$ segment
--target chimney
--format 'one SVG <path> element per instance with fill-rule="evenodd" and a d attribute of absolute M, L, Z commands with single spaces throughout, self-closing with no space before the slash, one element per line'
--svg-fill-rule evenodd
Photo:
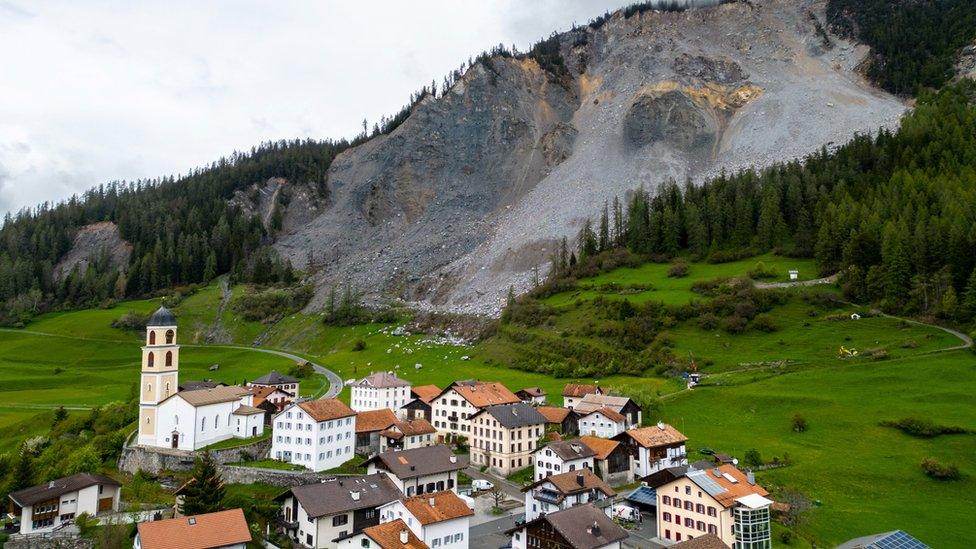
<path fill-rule="evenodd" d="M 580 472 L 578 472 L 576 478 L 577 484 L 582 487 L 585 484 L 584 479 L 584 475 Z"/>
<path fill-rule="evenodd" d="M 51 489 L 55 488 L 55 483 L 54 481 L 50 481 L 49 484 L 49 489 Z"/>
<path fill-rule="evenodd" d="M 408 543 L 409 539 L 408 533 L 406 529 L 405 528 L 400 531 L 399 539 L 401 544 L 405 545 Z"/>
<path fill-rule="evenodd" d="M 657 423 L 657 427 L 661 430 L 664 431 L 666 427 L 666 424 L 660 421 Z"/>
<path fill-rule="evenodd" d="M 750 470 L 747 470 L 746 474 L 748 483 L 751 485 L 755 485 L 755 477 L 754 473 Z"/>
<path fill-rule="evenodd" d="M 350 491 L 350 495 L 353 501 L 359 501 L 360 497 L 360 491 L 356 490 L 354 491 Z"/>
<path fill-rule="evenodd" d="M 430 497 L 428 500 L 428 503 L 430 507 L 435 507 L 436 505 L 436 501 L 434 497 Z"/>
<path fill-rule="evenodd" d="M 454 464 L 457 463 L 457 457 L 455 454 L 451 454 L 449 458 L 450 463 Z"/>
<path fill-rule="evenodd" d="M 595 520 L 594 522 L 587 530 L 588 533 L 598 538 L 601 534 L 601 530 L 599 525 Z"/>

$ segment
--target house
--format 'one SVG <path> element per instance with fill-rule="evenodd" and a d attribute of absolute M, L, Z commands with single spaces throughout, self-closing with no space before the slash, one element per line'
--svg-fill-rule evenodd
<path fill-rule="evenodd" d="M 385 430 L 380 432 L 380 452 L 385 452 L 389 450 L 406 450 L 435 444 L 436 429 L 427 420 L 419 418 L 400 420 Z"/>
<path fill-rule="evenodd" d="M 470 454 L 473 465 L 486 466 L 498 474 L 505 476 L 516 470 L 532 465 L 531 452 L 536 448 L 545 428 L 546 418 L 531 406 L 522 402 L 511 404 L 504 404 L 485 407 L 471 416 Z"/>
<path fill-rule="evenodd" d="M 618 441 L 589 436 L 581 436 L 580 441 L 589 447 L 595 452 L 594 459 L 594 470 L 602 478 L 611 485 L 618 485 L 633 482 L 634 478 L 632 470 L 632 459 L 627 448 Z"/>
<path fill-rule="evenodd" d="M 633 400 L 627 397 L 592 393 L 583 396 L 573 409 L 581 415 L 603 409 L 608 409 L 616 412 L 625 417 L 626 430 L 639 427 L 642 421 L 642 410 Z"/>
<path fill-rule="evenodd" d="M 9 514 L 20 518 L 20 534 L 29 534 L 50 532 L 82 513 L 95 516 L 118 511 L 121 485 L 118 481 L 104 475 L 80 473 L 13 492 L 8 495 L 9 503 Z"/>
<path fill-rule="evenodd" d="M 512 536 L 511 549 L 546 548 L 585 549 L 620 549 L 622 541 L 629 537 L 627 531 L 615 523 L 601 510 L 591 505 L 580 505 L 541 516 L 521 524 L 506 532 Z"/>
<path fill-rule="evenodd" d="M 358 412 L 355 419 L 356 429 L 356 452 L 363 455 L 370 456 L 381 452 L 380 433 L 395 424 L 398 420 L 393 411 L 387 408 L 382 409 Z"/>
<path fill-rule="evenodd" d="M 554 441 L 533 451 L 534 479 L 539 480 L 552 475 L 584 468 L 593 470 L 596 453 L 588 446 L 577 440 L 568 440 L 566 441 Z"/>
<path fill-rule="evenodd" d="M 379 507 L 402 498 L 403 494 L 392 480 L 384 472 L 352 477 L 339 477 L 335 479 L 293 487 L 275 499 L 282 504 L 281 523 L 284 533 L 303 547 L 320 548 L 337 547 L 337 541 L 357 534 L 367 528 L 379 524 Z"/>
<path fill-rule="evenodd" d="M 244 549 L 253 540 L 242 509 L 235 508 L 217 512 L 149 522 L 140 522 L 137 527 L 137 532 L 133 545 L 134 549 L 170 549 L 177 546 L 183 549 Z"/>
<path fill-rule="evenodd" d="M 580 400 L 587 394 L 603 394 L 603 390 L 599 387 L 595 385 L 579 384 L 566 384 L 562 393 L 563 399 L 563 407 L 573 409 Z"/>
<path fill-rule="evenodd" d="M 386 409 L 397 411 L 411 400 L 411 383 L 400 378 L 391 372 L 376 372 L 356 382 L 351 387 L 350 407 L 357 412 Z"/>
<path fill-rule="evenodd" d="M 470 433 L 470 427 L 469 418 L 481 409 L 490 406 L 502 404 L 512 404 L 521 402 L 510 390 L 500 383 L 474 380 L 466 380 L 453 382 L 431 401 L 432 424 L 438 431 L 441 438 L 446 439 L 460 436 L 469 437 Z"/>
<path fill-rule="evenodd" d="M 408 497 L 421 494 L 447 490 L 457 491 L 458 473 L 468 467 L 468 457 L 453 454 L 447 446 L 439 444 L 400 451 L 388 451 L 372 457 L 363 464 L 370 474 L 382 472 L 388 473 L 396 486 Z"/>
<path fill-rule="evenodd" d="M 337 467 L 354 457 L 355 412 L 339 400 L 333 399 L 321 399 L 297 402 L 290 404 L 274 417 L 274 430 L 270 455 L 275 459 L 304 466 L 312 471 L 321 471 Z"/>
<path fill-rule="evenodd" d="M 578 423 L 579 416 L 572 410 L 568 408 L 548 406 L 537 406 L 536 410 L 544 416 L 547 420 L 546 431 L 555 431 L 565 436 L 575 436 L 579 434 Z"/>
<path fill-rule="evenodd" d="M 617 493 L 589 469 L 586 468 L 550 476 L 536 481 L 521 489 L 525 494 L 525 506 L 526 520 L 532 520 L 542 514 L 550 513 L 573 506 L 596 502 L 605 499 L 614 497 Z"/>
<path fill-rule="evenodd" d="M 585 435 L 606 438 L 611 438 L 623 432 L 627 429 L 627 419 L 621 414 L 609 408 L 602 408 L 587 412 L 579 412 L 578 424 L 580 433 Z"/>
<path fill-rule="evenodd" d="M 669 546 L 669 548 L 676 549 L 731 549 L 719 537 L 713 534 L 705 534 Z"/>
<path fill-rule="evenodd" d="M 687 438 L 673 427 L 662 422 L 658 422 L 655 426 L 629 430 L 612 438 L 624 444 L 634 458 L 634 471 L 637 476 L 646 476 L 665 468 L 687 465 L 687 454 L 685 445 Z"/>
<path fill-rule="evenodd" d="M 402 407 L 397 413 L 403 416 L 407 419 L 415 419 L 420 418 L 428 421 L 432 421 L 432 416 L 430 402 L 443 391 L 435 385 L 414 386 L 411 390 L 411 394 L 412 400 Z"/>
<path fill-rule="evenodd" d="M 253 406 L 261 408 L 263 403 L 268 402 L 274 406 L 275 413 L 280 412 L 288 404 L 294 401 L 296 397 L 290 393 L 276 387 L 256 386 L 251 387 L 253 395 Z"/>
<path fill-rule="evenodd" d="M 405 523 L 401 518 L 396 520 L 369 527 L 355 535 L 342 539 L 337 547 L 343 548 L 368 549 L 429 549 L 429 545 L 420 540 L 416 535 Z"/>
<path fill-rule="evenodd" d="M 179 391 L 179 365 L 180 347 L 177 343 L 177 322 L 175 317 L 166 307 L 160 307 L 151 316 L 147 323 L 145 344 L 142 348 L 137 445 L 141 446 L 187 450 L 195 450 L 231 438 L 248 438 L 262 435 L 264 428 L 263 412 L 253 406 L 253 395 L 249 389 L 238 386 L 217 385 L 190 390 Z"/>
<path fill-rule="evenodd" d="M 773 502 L 765 497 L 769 493 L 757 483 L 751 473 L 744 473 L 732 465 L 723 465 L 703 470 L 690 468 L 681 476 L 658 486 L 651 486 L 657 490 L 657 536 L 667 540 L 681 541 L 709 534 L 717 535 L 729 547 L 770 547 L 770 507 Z"/>
<path fill-rule="evenodd" d="M 381 524 L 391 521 L 403 521 L 417 537 L 430 547 L 440 547 L 456 549 L 467 549 L 470 540 L 468 538 L 470 518 L 474 515 L 474 511 L 454 492 L 448 490 L 421 495 L 392 502 L 380 507 L 380 518 Z"/>
<path fill-rule="evenodd" d="M 910 549 L 929 549 L 928 545 L 901 530 L 896 530 L 852 539 L 836 547 L 835 549 L 882 549 L 887 548 Z"/>
<path fill-rule="evenodd" d="M 280 374 L 273 369 L 271 372 L 248 383 L 247 386 L 258 387 L 272 387 L 277 388 L 295 397 L 300 396 L 300 381 L 294 377 Z"/>
<path fill-rule="evenodd" d="M 515 392 L 516 396 L 523 402 L 532 405 L 542 405 L 546 404 L 546 392 L 542 389 L 538 387 L 528 387 Z"/>

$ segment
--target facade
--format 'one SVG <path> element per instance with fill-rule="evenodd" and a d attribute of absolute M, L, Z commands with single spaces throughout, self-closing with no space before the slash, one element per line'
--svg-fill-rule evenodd
<path fill-rule="evenodd" d="M 736 549 L 767 549 L 771 547 L 770 521 L 770 507 L 773 502 L 766 498 L 768 492 L 756 483 L 750 472 L 746 474 L 729 464 L 704 470 L 688 469 L 686 473 L 659 486 L 651 486 L 657 489 L 657 536 L 672 541 L 681 541 L 696 538 L 706 534 L 718 536 L 725 544 Z"/>
<path fill-rule="evenodd" d="M 134 549 L 170 549 L 178 545 L 182 549 L 245 549 L 252 539 L 243 511 L 239 508 L 216 512 L 156 521 L 138 523 L 137 532 L 133 545 Z"/>
<path fill-rule="evenodd" d="M 405 450 L 435 445 L 436 430 L 426 419 L 399 420 L 389 428 L 380 432 L 380 452 L 385 452 L 389 450 Z"/>
<path fill-rule="evenodd" d="M 391 409 L 385 408 L 356 413 L 355 421 L 356 427 L 356 435 L 355 452 L 363 455 L 371 456 L 381 451 L 381 433 L 397 423 L 398 419 Z"/>
<path fill-rule="evenodd" d="M 547 418 L 547 423 L 546 429 L 557 432 L 564 436 L 575 436 L 579 435 L 579 430 L 578 421 L 579 417 L 577 413 L 570 409 L 561 407 L 545 406 L 537 406 L 536 410 Z"/>
<path fill-rule="evenodd" d="M 274 427 L 270 456 L 278 460 L 303 466 L 314 471 L 321 471 L 337 467 L 354 457 L 355 433 L 355 413 L 343 403 L 335 399 L 321 399 L 294 403 L 289 405 L 274 417 Z"/>
<path fill-rule="evenodd" d="M 542 388 L 536 387 L 528 387 L 515 392 L 516 396 L 523 402 L 534 406 L 545 405 L 547 401 L 546 398 L 546 393 Z"/>
<path fill-rule="evenodd" d="M 573 507 L 541 516 L 525 522 L 506 532 L 512 536 L 511 549 L 548 548 L 575 549 L 620 549 L 622 541 L 629 537 L 626 530 L 611 520 L 602 510 L 588 504 Z"/>
<path fill-rule="evenodd" d="M 563 408 L 573 409 L 586 394 L 603 394 L 603 390 L 599 387 L 595 385 L 579 384 L 566 384 L 562 393 L 563 399 Z"/>
<path fill-rule="evenodd" d="M 617 441 L 588 436 L 582 436 L 579 440 L 594 451 L 594 471 L 609 484 L 616 486 L 633 482 L 634 478 L 632 465 L 633 460 L 626 446 Z"/>
<path fill-rule="evenodd" d="M 522 489 L 525 494 L 525 513 L 527 521 L 532 520 L 539 516 L 575 506 L 595 502 L 614 497 L 617 493 L 589 469 L 584 468 L 547 477 L 536 481 Z"/>
<path fill-rule="evenodd" d="M 351 387 L 350 407 L 357 412 L 386 409 L 398 411 L 405 405 L 412 400 L 411 393 L 411 383 L 398 377 L 391 372 L 378 372 L 370 375 L 354 383 Z"/>
<path fill-rule="evenodd" d="M 9 514 L 20 517 L 20 534 L 30 534 L 50 532 L 73 519 L 77 514 L 86 513 L 95 516 L 118 511 L 121 484 L 110 477 L 94 474 L 80 473 L 21 490 L 9 494 Z"/>
<path fill-rule="evenodd" d="M 432 414 L 430 402 L 440 394 L 443 390 L 435 385 L 425 385 L 421 386 L 412 387 L 411 392 L 412 400 L 398 410 L 398 414 L 407 419 L 424 419 L 428 421 L 432 421 Z"/>
<path fill-rule="evenodd" d="M 634 459 L 634 469 L 635 475 L 640 477 L 647 476 L 666 468 L 687 465 L 686 437 L 670 425 L 660 422 L 654 426 L 629 430 L 613 438 L 626 445 Z"/>
<path fill-rule="evenodd" d="M 457 549 L 467 549 L 470 541 L 468 537 L 471 518 L 474 514 L 473 510 L 459 497 L 454 492 L 447 490 L 395 501 L 380 507 L 380 524 L 401 519 L 411 531 L 429 547 Z"/>
<path fill-rule="evenodd" d="M 531 453 L 536 449 L 539 440 L 545 430 L 546 418 L 531 406 L 522 402 L 512 404 L 504 404 L 485 407 L 471 416 L 470 451 L 472 463 L 477 466 L 486 466 L 495 473 L 505 476 L 516 470 L 533 465 Z"/>
<path fill-rule="evenodd" d="M 580 412 L 580 416 L 578 422 L 579 428 L 579 432 L 584 435 L 605 438 L 611 438 L 626 431 L 627 426 L 626 418 L 622 415 L 609 408 L 601 408 L 588 413 Z"/>
<path fill-rule="evenodd" d="M 634 401 L 627 397 L 591 393 L 586 395 L 575 405 L 574 410 L 581 415 L 600 410 L 610 410 L 622 415 L 626 430 L 640 427 L 642 420 L 642 410 Z"/>
<path fill-rule="evenodd" d="M 446 490 L 457 491 L 458 473 L 468 467 L 468 457 L 453 454 L 447 446 L 439 444 L 430 446 L 400 451 L 388 451 L 371 458 L 364 463 L 370 474 L 387 473 L 390 479 L 407 497 Z"/>
<path fill-rule="evenodd" d="M 302 547 L 319 548 L 335 548 L 343 540 L 379 523 L 379 507 L 402 498 L 403 494 L 385 473 L 377 473 L 353 477 L 340 477 L 333 480 L 293 487 L 276 499 L 283 505 L 280 516 L 283 532 Z"/>
<path fill-rule="evenodd" d="M 337 547 L 354 549 L 430 549 L 406 524 L 401 518 L 396 520 L 380 524 L 363 529 L 360 533 L 340 540 Z"/>
<path fill-rule="evenodd" d="M 275 387 L 253 386 L 251 388 L 254 395 L 254 406 L 267 409 L 261 405 L 264 403 L 269 403 L 273 405 L 275 413 L 283 410 L 286 405 L 294 401 L 297 398 L 293 395 Z"/>
<path fill-rule="evenodd" d="M 534 480 L 541 480 L 546 477 L 585 468 L 593 470 L 595 453 L 592 449 L 578 440 L 551 442 L 545 446 L 533 451 Z"/>
<path fill-rule="evenodd" d="M 159 404 L 178 392 L 178 370 L 179 348 L 176 341 L 177 322 L 175 316 L 166 307 L 160 307 L 151 316 L 147 323 L 145 344 L 142 348 L 138 444 L 149 446 L 163 446 L 160 442 L 162 432 L 157 426 L 159 415 Z"/>
<path fill-rule="evenodd" d="M 271 387 L 279 389 L 291 395 L 296 398 L 300 395 L 300 381 L 292 376 L 283 375 L 272 369 L 270 373 L 256 379 L 247 384 L 247 386 L 264 387 Z"/>
<path fill-rule="evenodd" d="M 471 430 L 469 418 L 484 407 L 502 404 L 512 404 L 521 402 L 514 394 L 502 384 L 495 382 L 484 382 L 476 380 L 455 381 L 437 396 L 431 400 L 431 411 L 433 418 L 431 422 L 438 431 L 440 437 L 444 439 L 461 436 L 470 438 Z"/>

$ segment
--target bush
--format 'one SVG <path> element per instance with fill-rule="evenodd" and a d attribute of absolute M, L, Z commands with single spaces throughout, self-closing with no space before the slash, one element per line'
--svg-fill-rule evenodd
<path fill-rule="evenodd" d="M 771 279 L 777 276 L 775 269 L 768 267 L 762 262 L 758 262 L 753 268 L 747 272 L 748 277 L 756 280 L 765 279 Z"/>
<path fill-rule="evenodd" d="M 672 264 L 668 271 L 668 277 L 675 278 L 680 278 L 684 277 L 688 275 L 689 267 L 687 262 L 679 260 Z"/>
<path fill-rule="evenodd" d="M 969 429 L 957 426 L 949 426 L 939 425 L 927 419 L 909 417 L 894 421 L 883 421 L 880 425 L 896 428 L 909 435 L 920 438 L 933 438 L 945 434 L 965 434 L 971 432 Z"/>
<path fill-rule="evenodd" d="M 246 321 L 259 321 L 266 324 L 276 322 L 286 315 L 299 310 L 305 306 L 314 294 L 310 284 L 297 287 L 291 288 L 271 288 L 263 290 L 249 289 L 233 300 L 232 309 L 241 314 Z"/>
<path fill-rule="evenodd" d="M 314 369 L 309 362 L 305 361 L 294 365 L 288 370 L 288 375 L 301 379 L 307 378 L 314 373 Z"/>
<path fill-rule="evenodd" d="M 719 320 L 717 316 L 711 313 L 705 313 L 699 317 L 698 322 L 700 328 L 704 330 L 712 330 L 716 329 L 719 325 Z"/>
<path fill-rule="evenodd" d="M 148 320 L 148 315 L 142 314 L 135 311 L 129 311 L 121 317 L 112 321 L 111 326 L 118 329 L 138 331 L 144 331 Z"/>
<path fill-rule="evenodd" d="M 353 351 L 362 351 L 366 349 L 367 345 L 365 341 L 361 338 L 357 338 L 354 342 L 352 348 Z"/>
<path fill-rule="evenodd" d="M 787 545 L 791 545 L 793 541 L 794 537 L 792 531 L 788 530 L 782 530 L 779 535 L 779 540 L 782 544 Z"/>
<path fill-rule="evenodd" d="M 757 330 L 769 333 L 776 331 L 778 328 L 771 316 L 766 314 L 761 314 L 756 316 L 752 323 L 752 327 Z"/>
<path fill-rule="evenodd" d="M 759 451 L 754 448 L 750 448 L 752 449 L 747 450 L 744 456 L 744 460 L 745 464 L 751 466 L 756 467 L 760 466 L 764 464 L 764 462 Z"/>
<path fill-rule="evenodd" d="M 792 428 L 794 432 L 802 433 L 806 431 L 808 427 L 808 424 L 805 418 L 799 414 L 795 414 L 792 419 Z"/>
<path fill-rule="evenodd" d="M 722 321 L 722 329 L 730 334 L 739 334 L 745 331 L 748 323 L 746 319 L 737 315 L 733 315 L 726 318 Z"/>
<path fill-rule="evenodd" d="M 938 480 L 956 480 L 960 478 L 960 472 L 957 466 L 953 464 L 944 464 L 933 457 L 927 457 L 921 462 L 921 466 L 925 474 L 931 478 Z"/>

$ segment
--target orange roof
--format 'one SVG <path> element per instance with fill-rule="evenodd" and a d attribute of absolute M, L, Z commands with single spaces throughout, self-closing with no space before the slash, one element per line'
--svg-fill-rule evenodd
<path fill-rule="evenodd" d="M 596 459 L 605 460 L 617 447 L 620 443 L 616 441 L 593 436 L 581 436 L 580 440 L 589 447 L 596 453 Z"/>
<path fill-rule="evenodd" d="M 566 384 L 563 391 L 562 395 L 569 397 L 582 397 L 587 394 L 597 393 L 602 394 L 602 390 L 598 387 L 594 385 L 582 384 Z"/>
<path fill-rule="evenodd" d="M 297 405 L 310 415 L 315 421 L 326 421 L 356 415 L 356 413 L 344 403 L 336 399 L 321 399 L 317 400 L 303 401 Z"/>
<path fill-rule="evenodd" d="M 360 412 L 356 414 L 356 432 L 359 433 L 381 431 L 399 422 L 392 410 L 386 408 L 384 409 Z"/>
<path fill-rule="evenodd" d="M 624 422 L 627 419 L 623 415 L 607 407 L 604 407 L 585 414 L 587 416 L 595 413 L 599 413 L 608 419 L 616 423 Z"/>
<path fill-rule="evenodd" d="M 381 549 L 401 549 L 405 548 L 414 549 L 429 549 L 427 545 L 413 534 L 401 518 L 396 520 L 380 524 L 366 528 L 361 532 L 375 542 L 376 542 Z M 406 543 L 401 542 L 401 536 L 404 532 L 408 538 Z"/>
<path fill-rule="evenodd" d="M 237 508 L 218 512 L 150 522 L 140 522 L 137 528 L 142 549 L 205 549 L 251 542 L 252 538 L 242 510 Z"/>
<path fill-rule="evenodd" d="M 711 494 L 717 502 L 727 508 L 733 506 L 738 498 L 754 494 L 765 496 L 770 495 L 763 487 L 757 484 L 750 484 L 746 475 L 732 464 L 726 464 L 719 467 L 698 472 L 698 475 L 707 475 L 708 479 L 722 487 L 725 491 L 717 495 Z M 696 475 L 686 474 L 686 477 L 695 482 Z M 723 475 L 727 474 L 737 481 L 733 483 Z M 722 474 L 715 475 L 716 470 Z"/>
<path fill-rule="evenodd" d="M 625 432 L 628 435 L 641 446 L 647 448 L 662 446 L 667 446 L 680 443 L 687 441 L 687 437 L 670 425 L 663 423 L 658 423 L 658 425 L 629 430 Z"/>
<path fill-rule="evenodd" d="M 399 439 L 405 436 L 413 436 L 425 434 L 432 434 L 437 432 L 430 422 L 422 418 L 418 418 L 411 420 L 398 420 L 395 424 L 384 430 L 379 434 L 392 438 Z"/>
<path fill-rule="evenodd" d="M 441 393 L 443 390 L 435 385 L 424 385 L 422 386 L 418 386 L 412 387 L 411 391 L 418 396 L 419 399 L 427 403 L 428 403 Z"/>
<path fill-rule="evenodd" d="M 535 409 L 544 416 L 549 423 L 562 423 L 569 414 L 570 410 L 566 408 L 547 406 L 539 406 Z"/>
<path fill-rule="evenodd" d="M 417 496 L 403 500 L 403 503 L 407 508 L 421 524 L 426 525 L 464 517 L 472 516 L 474 513 L 463 500 L 452 491 L 449 490 Z"/>
<path fill-rule="evenodd" d="M 470 385 L 464 384 L 455 385 L 453 388 L 458 394 L 476 408 L 481 408 L 492 405 L 505 404 L 512 404 L 522 402 L 519 398 L 506 387 L 502 384 L 497 382 L 478 382 Z"/>

